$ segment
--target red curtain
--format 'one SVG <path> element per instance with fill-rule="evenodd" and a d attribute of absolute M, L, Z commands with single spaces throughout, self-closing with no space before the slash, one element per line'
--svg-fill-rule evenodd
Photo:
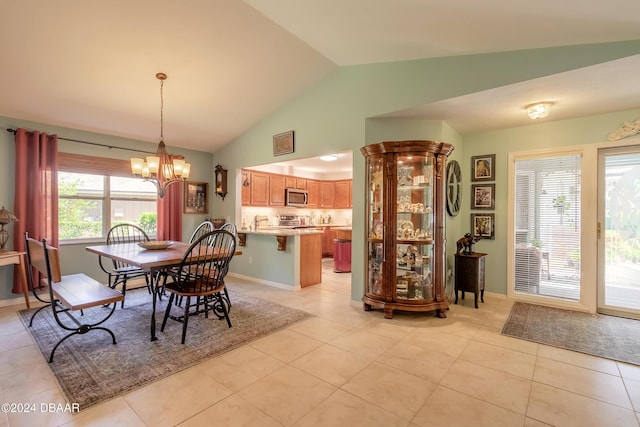
<path fill-rule="evenodd" d="M 175 183 L 170 185 L 166 188 L 166 192 L 164 198 L 159 198 L 157 205 L 157 240 L 165 240 L 182 241 L 182 183 Z"/>
<path fill-rule="evenodd" d="M 14 215 L 19 219 L 14 223 L 13 246 L 15 251 L 25 251 L 24 232 L 28 232 L 30 237 L 38 239 L 46 238 L 48 244 L 55 247 L 59 245 L 58 232 L 58 196 L 57 179 L 58 163 L 57 156 L 58 136 L 35 131 L 31 132 L 21 128 L 16 131 L 15 138 L 16 157 L 15 162 L 15 178 Z M 14 273 L 13 293 L 22 293 L 22 283 L 16 266 Z"/>

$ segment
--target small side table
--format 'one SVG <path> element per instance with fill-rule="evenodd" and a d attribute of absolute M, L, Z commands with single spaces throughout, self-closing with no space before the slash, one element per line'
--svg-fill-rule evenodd
<path fill-rule="evenodd" d="M 474 292 L 474 297 L 475 308 L 478 309 L 478 294 L 480 294 L 480 299 L 484 304 L 485 274 L 485 253 L 474 253 L 470 254 L 455 254 L 455 305 L 458 301 L 458 291 L 462 291 L 462 300 L 465 296 L 465 292 Z"/>
<path fill-rule="evenodd" d="M 24 257 L 26 252 L 8 251 L 0 252 L 0 266 L 3 266 L 15 264 L 19 266 L 20 273 L 23 284 L 23 292 L 27 308 L 30 308 L 30 304 L 28 290 L 28 285 L 26 276 L 25 261 Z"/>

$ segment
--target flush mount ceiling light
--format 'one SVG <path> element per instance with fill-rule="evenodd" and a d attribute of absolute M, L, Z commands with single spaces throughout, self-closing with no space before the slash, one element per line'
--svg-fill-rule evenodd
<path fill-rule="evenodd" d="M 338 155 L 336 154 L 328 154 L 330 155 L 326 155 L 320 156 L 320 159 L 324 161 L 334 161 L 338 159 Z"/>
<path fill-rule="evenodd" d="M 542 119 L 548 116 L 550 112 L 551 106 L 554 104 L 551 102 L 538 102 L 525 106 L 525 109 L 532 120 Z"/>
<path fill-rule="evenodd" d="M 131 158 L 131 167 L 133 175 L 144 178 L 147 181 L 153 182 L 157 188 L 158 196 L 163 199 L 166 188 L 170 185 L 177 182 L 181 182 L 187 179 L 190 173 L 190 164 L 185 162 L 181 156 L 173 156 L 168 153 L 163 139 L 163 85 L 168 76 L 163 73 L 157 73 L 156 77 L 160 82 L 160 141 L 155 156 L 147 156 L 146 161 L 140 158 Z"/>

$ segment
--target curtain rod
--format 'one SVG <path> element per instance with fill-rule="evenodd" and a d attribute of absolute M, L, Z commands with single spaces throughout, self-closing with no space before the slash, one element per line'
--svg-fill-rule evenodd
<path fill-rule="evenodd" d="M 90 145 L 104 147 L 110 149 L 116 149 L 135 152 L 150 154 L 157 154 L 154 152 L 145 151 L 141 150 L 133 149 L 122 147 L 114 146 L 98 143 L 85 141 L 74 139 L 66 138 L 58 136 L 58 139 L 73 142 Z M 14 134 L 18 133 L 16 129 L 7 128 L 6 131 Z"/>

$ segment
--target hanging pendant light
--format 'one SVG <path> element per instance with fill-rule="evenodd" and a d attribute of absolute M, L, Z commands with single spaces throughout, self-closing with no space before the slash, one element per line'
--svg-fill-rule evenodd
<path fill-rule="evenodd" d="M 131 158 L 131 167 L 133 175 L 154 183 L 157 188 L 158 197 L 163 198 L 167 187 L 172 184 L 177 182 L 181 182 L 189 178 L 190 170 L 190 164 L 179 158 L 174 158 L 167 152 L 163 136 L 163 88 L 164 82 L 167 78 L 167 75 L 163 73 L 157 73 L 156 78 L 160 80 L 160 141 L 155 156 L 147 156 L 146 159 L 136 158 Z"/>

